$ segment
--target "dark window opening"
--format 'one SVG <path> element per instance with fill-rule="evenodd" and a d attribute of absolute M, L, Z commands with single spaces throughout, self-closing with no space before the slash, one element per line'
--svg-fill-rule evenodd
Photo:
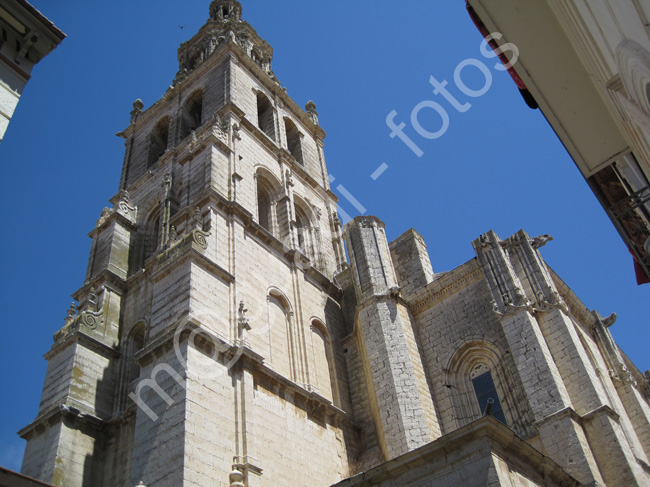
<path fill-rule="evenodd" d="M 271 224 L 272 219 L 271 216 L 272 200 L 269 191 L 265 188 L 263 183 L 259 179 L 257 185 L 258 207 L 258 221 L 260 225 L 268 231 L 272 233 Z"/>
<path fill-rule="evenodd" d="M 257 104 L 258 126 L 264 133 L 272 139 L 275 140 L 274 114 L 272 105 L 268 98 L 263 93 L 257 92 Z"/>
<path fill-rule="evenodd" d="M 506 425 L 506 421 L 491 373 L 488 371 L 472 379 L 472 382 L 479 406 L 482 413 L 485 411 L 488 404 L 488 400 L 491 399 L 494 401 L 492 405 L 491 414 L 494 418 Z"/>
<path fill-rule="evenodd" d="M 160 222 L 160 217 L 156 217 L 155 219 L 148 222 L 147 226 L 145 239 L 144 244 L 144 256 L 143 261 L 145 261 L 155 253 L 158 248 L 159 244 Z"/>
<path fill-rule="evenodd" d="M 158 123 L 150 135 L 148 161 L 148 167 L 152 166 L 166 151 L 168 144 L 169 122 L 169 118 L 167 117 L 158 122 Z"/>
<path fill-rule="evenodd" d="M 128 375 L 126 383 L 127 385 L 139 378 L 140 372 L 140 366 L 136 363 L 135 358 L 136 353 L 144 347 L 144 342 L 145 336 L 144 331 L 144 327 L 139 327 L 131 336 L 129 344 L 129 363 L 127 364 L 128 368 Z"/>
<path fill-rule="evenodd" d="M 295 208 L 295 214 L 298 244 L 299 250 L 306 256 L 311 258 L 306 238 L 309 230 L 309 221 L 302 209 L 297 206 Z"/>
<path fill-rule="evenodd" d="M 199 92 L 191 97 L 186 103 L 182 113 L 181 126 L 181 134 L 180 139 L 182 140 L 185 138 L 201 126 L 202 116 L 202 94 Z"/>
<path fill-rule="evenodd" d="M 301 135 L 298 129 L 294 123 L 289 119 L 285 118 L 285 126 L 287 143 L 287 147 L 289 151 L 296 160 L 302 165 L 304 164 L 303 157 Z"/>

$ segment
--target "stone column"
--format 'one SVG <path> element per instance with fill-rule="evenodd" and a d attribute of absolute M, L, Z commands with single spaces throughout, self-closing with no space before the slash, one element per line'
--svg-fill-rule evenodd
<path fill-rule="evenodd" d="M 242 472 L 245 478 L 245 486 L 250 487 L 260 487 L 262 480 L 262 470 L 259 466 L 256 438 L 256 427 L 254 397 L 254 378 L 252 372 L 247 367 L 244 363 L 236 373 L 236 404 L 237 454 L 235 463 L 238 470 Z"/>

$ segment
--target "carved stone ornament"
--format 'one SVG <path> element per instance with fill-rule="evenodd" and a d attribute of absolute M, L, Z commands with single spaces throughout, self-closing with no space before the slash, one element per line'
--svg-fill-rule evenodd
<path fill-rule="evenodd" d="M 502 293 L 502 300 L 504 304 L 505 310 L 501 311 L 495 299 L 491 301 L 492 308 L 495 313 L 500 316 L 505 316 L 522 309 L 526 309 L 532 312 L 534 311 L 531 302 L 526 298 L 525 294 L 521 288 L 515 286 L 514 291 L 514 299 L 509 292 Z"/>
<path fill-rule="evenodd" d="M 237 123 L 233 123 L 232 128 L 232 139 L 235 140 L 241 140 L 240 132 L 240 128 L 238 124 Z"/>
<path fill-rule="evenodd" d="M 553 240 L 553 237 L 547 234 L 545 234 L 536 237 L 532 239 L 531 244 L 533 248 L 538 249 L 542 247 L 548 243 L 549 242 Z"/>
<path fill-rule="evenodd" d="M 200 145 L 195 131 L 192 131 L 190 137 L 190 142 L 188 146 L 190 154 L 191 153 L 193 153 L 197 151 Z"/>
<path fill-rule="evenodd" d="M 308 114 L 310 119 L 314 124 L 319 125 L 318 114 L 316 111 L 316 106 L 314 102 L 310 100 L 306 105 L 305 108 Z"/>
<path fill-rule="evenodd" d="M 81 312 L 75 315 L 75 306 L 72 302 L 64 320 L 64 325 L 59 331 L 55 333 L 54 338 L 55 343 L 66 339 L 79 330 L 93 330 L 104 323 L 103 314 L 103 308 L 98 308 L 97 303 L 98 299 L 94 288 L 91 288 L 87 296 L 84 308 Z"/>
<path fill-rule="evenodd" d="M 116 212 L 124 216 L 134 223 L 136 219 L 137 207 L 130 206 L 129 201 L 129 196 L 127 190 L 121 190 L 119 194 L 119 200 L 111 209 L 104 207 L 96 224 L 96 228 L 100 227 Z"/>
<path fill-rule="evenodd" d="M 247 318 L 246 314 L 248 310 L 245 306 L 244 301 L 242 300 L 239 305 L 238 314 L 238 322 L 241 329 L 250 330 L 251 328 L 249 323 L 249 319 Z"/>
<path fill-rule="evenodd" d="M 220 140 L 227 144 L 228 120 L 224 118 L 219 117 L 219 115 L 215 114 L 213 119 L 212 128 L 212 134 Z"/>
<path fill-rule="evenodd" d="M 568 314 L 569 311 L 566 303 L 557 291 L 553 290 L 545 294 L 545 293 L 541 291 L 537 292 L 536 301 L 533 307 L 534 311 L 542 313 L 548 312 L 556 309 L 560 309 L 564 311 Z"/>
<path fill-rule="evenodd" d="M 375 226 L 376 226 L 376 222 L 372 219 L 370 218 L 363 218 L 360 220 L 360 224 L 362 228 L 371 228 Z"/>
<path fill-rule="evenodd" d="M 131 119 L 129 123 L 134 124 L 139 116 L 142 112 L 144 105 L 141 99 L 136 99 L 134 103 L 133 104 L 133 109 L 131 112 Z"/>
<path fill-rule="evenodd" d="M 104 207 L 101 212 L 100 216 L 101 217 L 97 220 L 96 225 L 97 228 L 102 226 L 108 219 L 112 214 L 113 212 L 112 210 L 106 207 Z"/>
<path fill-rule="evenodd" d="M 119 200 L 115 206 L 114 209 L 122 215 L 135 221 L 137 209 L 138 208 L 130 205 L 130 199 L 128 191 L 122 189 L 119 194 Z"/>
<path fill-rule="evenodd" d="M 618 363 L 616 369 L 610 369 L 609 374 L 612 380 L 619 383 L 624 384 L 628 384 L 634 387 L 637 387 L 637 382 L 631 372 L 626 365 L 622 363 Z"/>
<path fill-rule="evenodd" d="M 333 211 L 331 215 L 332 222 L 333 228 L 334 226 L 334 231 L 338 231 L 341 227 L 342 223 L 336 211 Z"/>
<path fill-rule="evenodd" d="M 208 248 L 207 238 L 211 233 L 203 231 L 203 219 L 201 211 L 199 207 L 196 207 L 192 217 L 194 224 L 194 229 L 191 233 L 192 239 L 194 243 L 204 250 Z"/>
<path fill-rule="evenodd" d="M 163 187 L 167 188 L 171 187 L 172 181 L 171 175 L 170 173 L 166 173 L 163 177 L 161 184 Z"/>
<path fill-rule="evenodd" d="M 173 243 L 174 242 L 177 240 L 178 236 L 176 228 L 173 224 L 170 228 L 169 241 Z"/>

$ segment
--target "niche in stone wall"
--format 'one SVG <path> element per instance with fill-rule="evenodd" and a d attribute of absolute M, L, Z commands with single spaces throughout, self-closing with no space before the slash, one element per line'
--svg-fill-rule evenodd
<path fill-rule="evenodd" d="M 321 322 L 317 320 L 312 320 L 311 325 L 312 362 L 310 368 L 310 381 L 317 390 L 320 395 L 334 402 L 334 396 L 335 386 L 333 380 L 334 375 L 333 360 L 330 338 L 325 325 Z"/>
<path fill-rule="evenodd" d="M 267 296 L 268 316 L 268 320 L 269 354 L 268 361 L 271 367 L 279 374 L 291 380 L 295 380 L 295 375 L 292 369 L 292 335 L 291 331 L 292 325 L 291 321 L 293 317 L 289 303 L 285 296 L 277 290 L 272 289 Z"/>

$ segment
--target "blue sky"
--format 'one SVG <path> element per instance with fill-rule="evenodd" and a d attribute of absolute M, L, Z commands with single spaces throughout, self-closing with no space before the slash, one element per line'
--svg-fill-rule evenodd
<path fill-rule="evenodd" d="M 611 330 L 619 344 L 642 371 L 649 369 L 647 306 L 648 286 L 636 287 L 631 256 L 541 112 L 528 109 L 507 74 L 496 70 L 480 51 L 481 38 L 465 12 L 463 0 L 394 2 L 369 0 L 319 2 L 250 0 L 243 2 L 244 16 L 275 49 L 273 71 L 299 105 L 314 100 L 327 136 L 325 152 L 335 191 L 340 183 L 370 213 L 384 220 L 390 240 L 412 227 L 425 237 L 435 272 L 450 270 L 474 257 L 471 241 L 492 228 L 504 239 L 522 228 L 532 236 L 549 233 L 555 240 L 542 249 L 542 255 L 590 309 L 619 315 Z M 177 72 L 176 48 L 198 30 L 208 17 L 209 1 L 119 0 L 107 2 L 31 0 L 69 37 L 35 68 L 0 148 L 1 191 L 0 290 L 3 338 L 0 344 L 0 368 L 5 399 L 0 406 L 0 465 L 19 470 L 24 443 L 15 433 L 36 417 L 46 366 L 42 356 L 49 348 L 71 302 L 70 294 L 83 284 L 90 245 L 88 233 L 118 187 L 125 141 L 113 135 L 127 126 L 134 99 L 141 98 L 147 108 L 162 96 Z M 420 137 L 409 123 L 413 107 L 430 99 L 439 102 L 449 114 L 449 126 L 443 136 L 431 141 Z M 493 79 L 488 91 L 480 97 L 468 98 L 453 85 L 455 66 L 469 58 L 486 63 Z M 391 140 L 385 119 L 392 110 L 424 154 L 419 159 L 397 138 Z M 429 77 L 450 81 L 448 88 L 462 103 L 472 103 L 463 114 L 432 92 Z M 485 80 L 469 67 L 462 74 L 468 88 L 479 89 Z M 425 109 L 421 118 L 423 127 L 440 128 L 440 118 Z M 352 217 L 360 212 L 342 195 L 341 208 Z M 375 181 L 370 177 L 383 163 L 389 167 Z"/>

